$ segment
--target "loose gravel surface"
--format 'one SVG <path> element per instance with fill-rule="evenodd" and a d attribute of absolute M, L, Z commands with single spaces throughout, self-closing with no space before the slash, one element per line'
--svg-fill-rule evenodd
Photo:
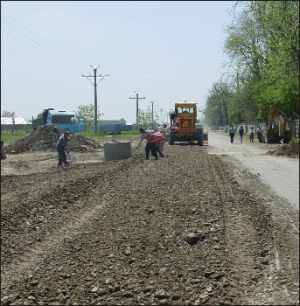
<path fill-rule="evenodd" d="M 104 162 L 102 148 L 91 152 L 73 154 L 73 163 L 70 167 L 56 168 L 57 158 L 55 152 L 14 155 L 1 162 L 1 305 L 83 305 L 155 305 L 247 305 L 251 304 L 288 305 L 299 305 L 299 213 L 273 195 L 268 193 L 256 176 L 236 166 L 228 156 L 208 154 L 208 146 L 184 145 L 170 146 L 166 144 L 164 148 L 165 158 L 144 160 L 144 151 L 142 147 L 126 160 Z"/>

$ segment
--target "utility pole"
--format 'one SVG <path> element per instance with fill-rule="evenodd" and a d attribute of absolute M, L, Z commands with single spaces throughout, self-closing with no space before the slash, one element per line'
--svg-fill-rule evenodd
<path fill-rule="evenodd" d="M 100 65 L 94 66 L 96 65 L 90 65 L 91 69 L 92 67 L 94 71 L 94 84 L 88 79 L 93 76 L 89 75 L 90 76 L 84 76 L 82 73 L 82 77 L 86 77 L 92 84 L 94 87 L 94 129 L 95 135 L 97 132 L 97 112 L 98 114 L 97 105 L 97 90 L 96 88 L 99 83 L 105 78 L 109 77 L 109 75 L 103 76 L 101 75 L 103 74 L 96 75 L 97 69 L 98 68 L 100 68 Z M 99 77 L 101 78 L 99 82 L 97 84 L 96 82 L 96 78 Z"/>
<path fill-rule="evenodd" d="M 160 108 L 161 114 L 161 124 L 163 120 L 162 119 L 162 114 L 163 108 Z"/>
<path fill-rule="evenodd" d="M 153 123 L 153 104 L 156 102 L 149 102 L 152 103 L 152 130 L 154 128 Z"/>
<path fill-rule="evenodd" d="M 136 98 L 134 98 L 128 97 L 131 99 L 136 99 L 136 124 L 138 127 L 138 109 L 139 111 L 138 104 L 138 100 L 141 99 L 145 99 L 145 97 L 141 98 L 138 97 L 139 93 L 137 91 L 136 96 Z"/>

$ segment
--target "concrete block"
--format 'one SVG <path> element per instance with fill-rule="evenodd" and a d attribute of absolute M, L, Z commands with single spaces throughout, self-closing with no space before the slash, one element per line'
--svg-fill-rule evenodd
<path fill-rule="evenodd" d="M 105 161 L 119 160 L 124 159 L 131 157 L 131 143 L 129 142 L 111 142 L 109 143 L 104 143 L 104 157 Z"/>

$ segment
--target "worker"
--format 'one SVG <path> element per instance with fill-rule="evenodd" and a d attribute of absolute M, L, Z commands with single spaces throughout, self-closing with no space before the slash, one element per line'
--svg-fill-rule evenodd
<path fill-rule="evenodd" d="M 164 144 L 167 139 L 168 136 L 167 131 L 167 124 L 163 124 L 158 127 L 158 131 L 161 133 L 164 138 L 159 147 L 160 151 L 163 152 L 163 148 Z"/>
<path fill-rule="evenodd" d="M 4 159 L 8 158 L 7 157 L 7 155 L 3 152 L 4 150 L 4 141 L 1 140 L 1 160 Z"/>
<path fill-rule="evenodd" d="M 67 166 L 70 164 L 68 163 L 67 160 L 66 152 L 69 156 L 69 151 L 68 149 L 67 142 L 69 139 L 70 134 L 69 131 L 65 131 L 59 138 L 57 145 L 56 145 L 58 153 L 58 166 L 62 166 L 62 162 L 63 163 Z"/>
<path fill-rule="evenodd" d="M 157 131 L 155 132 L 154 133 L 154 137 L 153 141 L 155 142 L 156 146 L 156 150 L 159 154 L 160 157 L 164 157 L 164 156 L 162 152 L 163 152 L 163 147 L 165 140 L 165 136 L 161 133 L 163 132 Z"/>
<path fill-rule="evenodd" d="M 250 144 L 252 142 L 253 144 L 254 140 L 254 130 L 252 125 L 250 128 Z"/>
<path fill-rule="evenodd" d="M 169 113 L 170 119 L 170 124 L 173 125 L 174 123 L 175 116 L 175 112 L 172 108 Z"/>
<path fill-rule="evenodd" d="M 148 160 L 150 151 L 151 151 L 152 156 L 156 159 L 154 160 L 158 160 L 157 149 L 156 140 L 153 132 L 140 128 L 139 130 L 141 134 L 140 142 L 138 144 L 136 148 L 136 149 L 139 148 L 143 141 L 144 140 L 146 139 L 147 141 L 145 148 L 145 152 L 146 156 L 145 159 Z"/>
<path fill-rule="evenodd" d="M 240 139 L 241 144 L 243 140 L 244 129 L 243 126 L 240 126 L 239 133 Z"/>
<path fill-rule="evenodd" d="M 231 143 L 233 143 L 236 129 L 235 130 L 234 125 L 231 125 L 231 127 L 229 133 L 231 141 Z"/>

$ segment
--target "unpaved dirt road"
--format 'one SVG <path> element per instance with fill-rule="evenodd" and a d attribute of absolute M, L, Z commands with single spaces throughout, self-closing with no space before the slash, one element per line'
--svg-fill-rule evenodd
<path fill-rule="evenodd" d="M 10 155 L 1 165 L 1 305 L 20 304 L 78 305 L 85 304 L 128 305 L 159 304 L 163 305 L 242 304 L 299 305 L 299 212 L 265 186 L 258 176 L 239 165 L 227 154 L 212 154 L 210 146 L 182 145 L 170 146 L 166 144 L 164 150 L 166 158 L 144 160 L 143 148 L 136 151 L 130 159 L 103 163 L 103 152 L 71 153 L 73 164 L 70 168 L 56 169 L 56 153 Z"/>

